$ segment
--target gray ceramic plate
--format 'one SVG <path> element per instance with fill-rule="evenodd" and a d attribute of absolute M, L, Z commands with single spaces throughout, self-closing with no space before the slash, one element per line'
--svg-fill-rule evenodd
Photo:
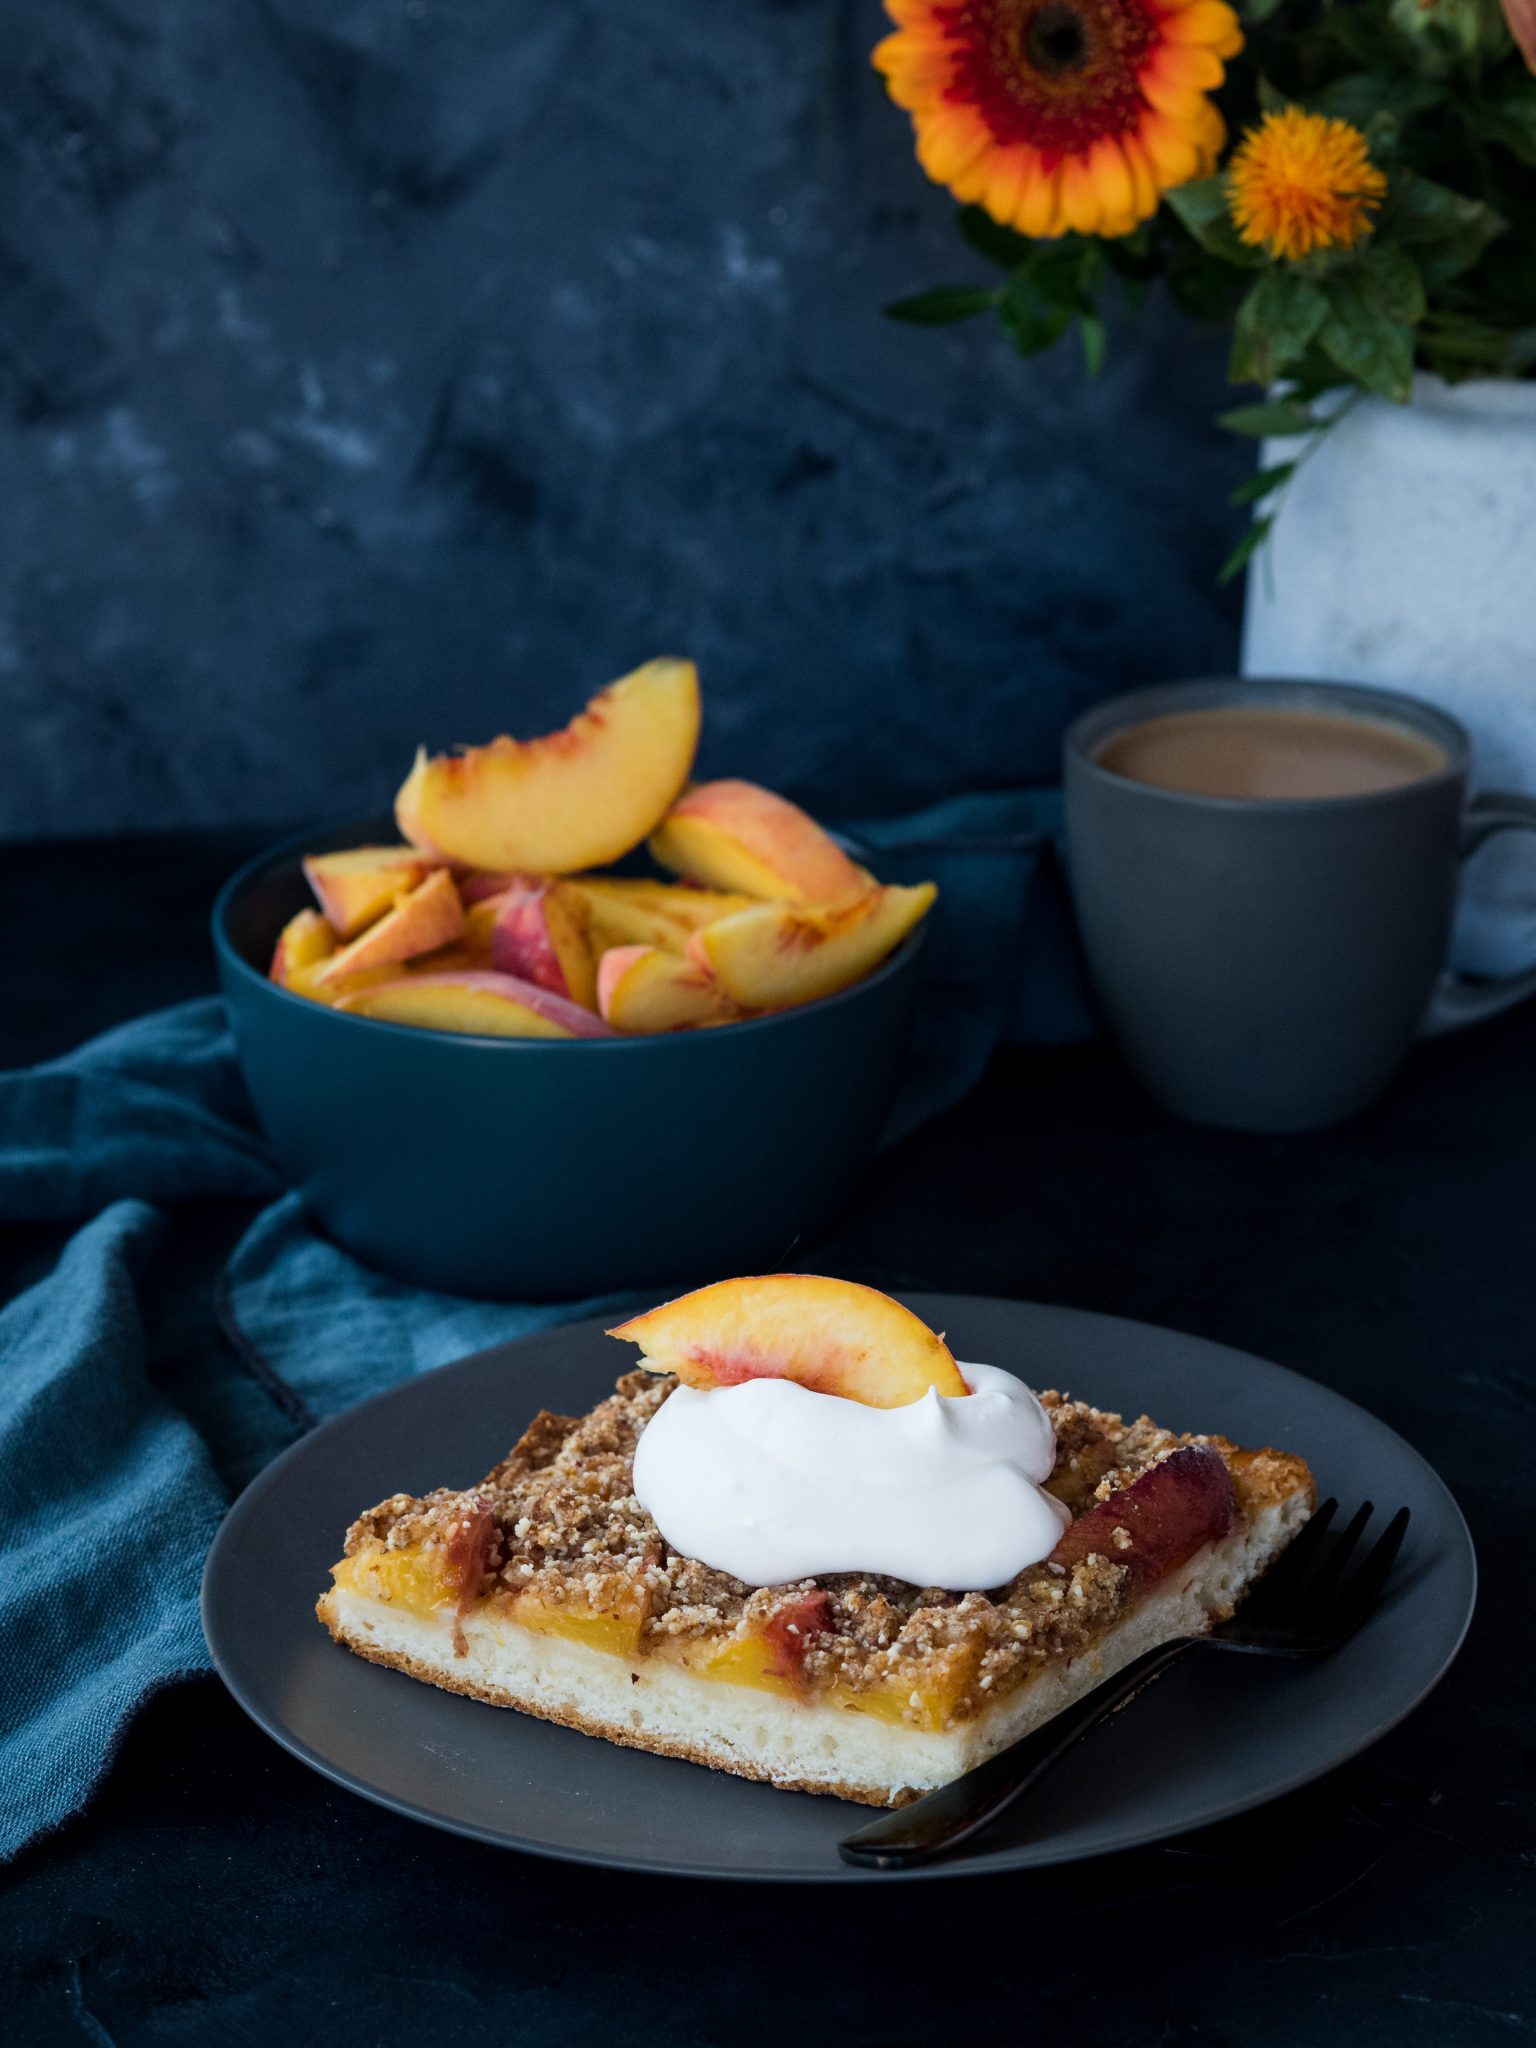
<path fill-rule="evenodd" d="M 216 1666 L 237 1700 L 278 1742 L 326 1776 L 400 1813 L 495 1844 L 611 1867 L 717 1878 L 884 1883 L 1039 1866 L 1145 1843 L 1236 1814 L 1313 1779 L 1372 1743 L 1427 1695 L 1456 1654 L 1474 1607 L 1476 1561 L 1461 1514 L 1439 1477 L 1400 1437 L 1349 1401 L 1292 1372 L 1212 1343 L 1120 1319 L 985 1298 L 915 1295 L 908 1302 L 965 1359 L 990 1361 L 1113 1409 L 1149 1412 L 1166 1425 L 1296 1450 L 1310 1459 L 1323 1493 L 1412 1509 L 1413 1525 L 1387 1602 L 1360 1636 L 1322 1667 L 1288 1667 L 1244 1659 L 1189 1659 L 1083 1743 L 972 1851 L 905 1877 L 842 1866 L 835 1846 L 870 1810 L 733 1779 L 683 1762 L 649 1756 L 439 1691 L 361 1660 L 331 1643 L 312 1611 L 353 1514 L 393 1492 L 472 1484 L 492 1466 L 538 1406 L 579 1412 L 607 1392 L 626 1358 L 595 1321 L 544 1332 L 407 1381 L 314 1431 L 263 1472 L 232 1507 L 207 1560 L 203 1621 Z"/>

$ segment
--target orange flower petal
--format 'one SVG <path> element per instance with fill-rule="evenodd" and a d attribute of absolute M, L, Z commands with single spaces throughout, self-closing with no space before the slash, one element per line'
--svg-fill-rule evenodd
<path fill-rule="evenodd" d="M 1149 218 L 1155 211 L 1159 201 L 1159 189 L 1150 164 L 1137 136 L 1128 135 L 1121 138 L 1121 146 L 1132 180 L 1136 208 L 1140 218 Z"/>
<path fill-rule="evenodd" d="M 1033 238 L 1050 238 L 1060 233 L 1064 224 L 1062 213 L 1060 168 L 1048 174 L 1040 167 L 1025 186 L 1014 223 L 1019 232 Z"/>
<path fill-rule="evenodd" d="M 1088 154 L 1089 169 L 1102 207 L 1108 216 L 1134 218 L 1135 194 L 1129 166 L 1119 141 L 1112 137 L 1104 137 L 1094 144 Z M 1124 228 L 1105 232 L 1128 232 Z"/>
<path fill-rule="evenodd" d="M 1158 26 L 1164 39 L 1176 45 L 1199 44 L 1208 47 L 1219 57 L 1226 58 L 1235 54 L 1243 45 L 1242 29 L 1235 11 L 1222 0 L 1191 0 L 1191 4 L 1179 7 L 1161 18 Z"/>
<path fill-rule="evenodd" d="M 949 185 L 992 146 L 990 133 L 980 116 L 967 107 L 948 107 L 921 115 L 917 124 L 917 155 L 927 175 L 937 183 Z"/>
<path fill-rule="evenodd" d="M 1199 167 L 1200 155 L 1198 145 L 1176 122 L 1159 113 L 1149 113 L 1140 127 L 1140 139 L 1159 184 L 1164 190 L 1186 181 L 1195 175 Z"/>
<path fill-rule="evenodd" d="M 1092 171 L 1086 155 L 1066 158 L 1061 168 L 1061 202 L 1063 219 L 1067 228 L 1082 234 L 1091 234 L 1097 231 L 1104 210 Z"/>
<path fill-rule="evenodd" d="M 1174 122 L 1187 125 L 1195 121 L 1204 102 L 1203 96 L 1196 91 L 1169 80 L 1156 68 L 1150 67 L 1140 75 L 1138 82 L 1141 93 L 1151 107 Z"/>
<path fill-rule="evenodd" d="M 1166 43 L 1156 52 L 1142 77 L 1143 83 L 1148 75 L 1156 76 L 1159 80 L 1201 93 L 1211 91 L 1222 85 L 1224 68 L 1220 59 L 1210 50 L 1201 46 Z"/>
<path fill-rule="evenodd" d="M 1005 225 L 1012 226 L 1018 212 L 1025 185 L 1038 160 L 1035 153 L 1023 144 L 996 150 L 990 160 L 983 203 L 993 218 Z"/>

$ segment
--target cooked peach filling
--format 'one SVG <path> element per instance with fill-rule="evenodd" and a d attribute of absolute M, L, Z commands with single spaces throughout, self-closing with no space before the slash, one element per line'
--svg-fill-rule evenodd
<path fill-rule="evenodd" d="M 646 1609 L 642 1595 L 627 1607 L 597 1609 L 573 1603 L 555 1605 L 524 1593 L 488 1596 L 502 1604 L 517 1623 L 533 1632 L 561 1637 L 632 1661 L 644 1655 L 679 1663 L 693 1675 L 712 1681 L 740 1685 L 801 1701 L 808 1697 L 792 1642 L 758 1630 L 712 1643 L 693 1641 L 674 1649 L 641 1651 Z M 458 1606 L 452 1574 L 438 1549 L 417 1544 L 396 1550 L 368 1549 L 343 1559 L 332 1572 L 340 1588 L 399 1607 L 422 1619 Z M 879 1685 L 856 1693 L 837 1686 L 821 1693 L 823 1703 L 938 1732 L 950 1722 L 965 1693 L 975 1658 L 962 1649 L 953 1656 L 935 1683 L 916 1691 L 908 1684 Z"/>
<path fill-rule="evenodd" d="M 332 1577 L 339 1588 L 403 1608 L 418 1618 L 426 1619 L 438 1608 L 454 1604 L 455 1596 L 439 1552 L 419 1545 L 392 1551 L 380 1549 L 363 1550 L 344 1558 L 333 1568 Z"/>
<path fill-rule="evenodd" d="M 452 1575 L 440 1551 L 420 1545 L 393 1550 L 364 1550 L 344 1559 L 332 1570 L 335 1583 L 344 1589 L 401 1607 L 421 1619 L 459 1603 Z M 555 1606 L 528 1593 L 497 1596 L 519 1624 L 535 1632 L 560 1636 L 618 1656 L 638 1655 L 646 1609 L 639 1599 L 627 1611 L 616 1607 L 599 1609 L 572 1603 Z"/>

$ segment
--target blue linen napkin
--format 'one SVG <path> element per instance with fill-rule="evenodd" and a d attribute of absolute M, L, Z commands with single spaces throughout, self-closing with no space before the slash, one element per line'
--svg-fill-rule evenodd
<path fill-rule="evenodd" d="M 253 1120 L 220 1001 L 209 998 L 141 1019 L 34 1070 L 0 1075 L 0 1222 L 78 1224 L 56 1265 L 0 1311 L 0 1734 L 0 1861 L 80 1809 L 104 1771 L 135 1707 L 165 1684 L 209 1668 L 196 1608 L 202 1561 L 232 1492 L 311 1423 L 397 1380 L 529 1330 L 603 1311 L 620 1297 L 538 1306 L 469 1301 L 408 1287 L 363 1267 L 315 1232 L 282 1182 Z M 970 796 L 858 832 L 884 879 L 936 879 L 942 895 L 924 959 L 927 992 L 913 1058 L 887 1139 L 900 1138 L 974 1086 L 999 1041 L 1083 1035 L 1089 1018 L 1045 867 L 1057 817 L 1053 792 Z M 209 1228 L 257 1209 L 221 1275 L 207 1260 Z M 215 1341 L 210 1294 L 225 1341 Z"/>

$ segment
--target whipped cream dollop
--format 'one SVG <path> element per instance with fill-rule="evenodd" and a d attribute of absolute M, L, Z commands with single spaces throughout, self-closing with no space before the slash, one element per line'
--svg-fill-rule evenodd
<path fill-rule="evenodd" d="M 1071 1517 L 1041 1486 L 1053 1468 L 1056 1441 L 1048 1418 L 1032 1391 L 1013 1374 L 986 1365 L 961 1364 L 969 1395 L 946 1397 L 931 1389 L 918 1401 L 896 1408 L 877 1408 L 780 1379 L 755 1379 L 706 1391 L 678 1385 L 641 1433 L 634 1460 L 634 1492 L 673 1549 L 753 1585 L 775 1585 L 835 1571 L 884 1574 L 957 1592 L 998 1586 L 1050 1554 Z"/>

